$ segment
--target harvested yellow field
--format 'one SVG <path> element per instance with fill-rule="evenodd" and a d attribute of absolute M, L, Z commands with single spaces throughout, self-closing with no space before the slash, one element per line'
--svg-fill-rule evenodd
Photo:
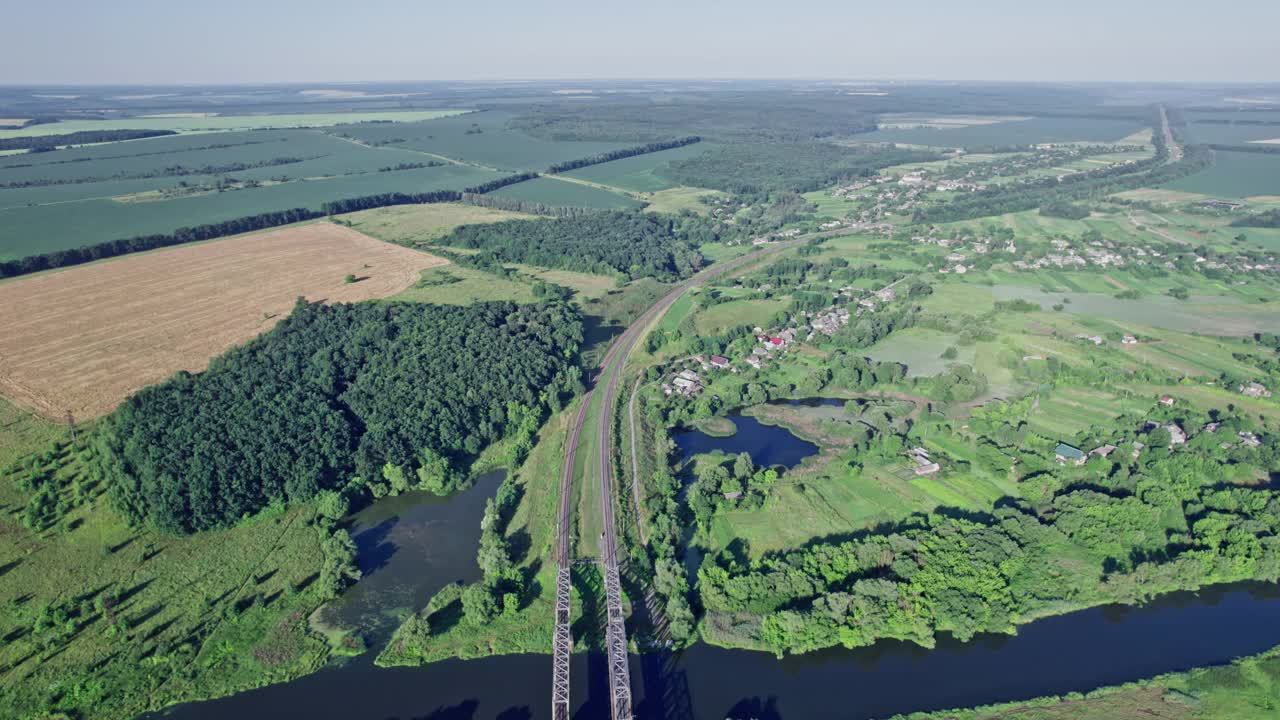
<path fill-rule="evenodd" d="M 375 240 L 354 230 L 329 223 L 317 223 L 196 245 L 173 248 L 1 283 L 0 286 L 0 394 L 48 418 L 61 419 L 70 411 L 78 420 L 104 415 L 135 391 L 165 379 L 180 370 L 202 371 L 211 358 L 265 331 L 289 313 L 299 295 L 312 301 L 353 302 L 392 295 L 414 284 L 423 269 L 448 263 L 442 258 Z"/>

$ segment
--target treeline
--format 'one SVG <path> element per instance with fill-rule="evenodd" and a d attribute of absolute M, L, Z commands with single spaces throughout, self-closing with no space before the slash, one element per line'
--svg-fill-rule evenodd
<path fill-rule="evenodd" d="M 740 194 L 786 191 L 801 193 L 823 188 L 852 179 L 874 175 L 879 169 L 893 165 L 939 159 L 939 153 L 901 149 L 891 146 L 853 148 L 818 142 L 792 143 L 751 143 L 719 145 L 695 157 L 673 161 L 663 173 L 683 185 L 717 189 Z"/>
<path fill-rule="evenodd" d="M 208 370 L 198 375 L 180 373 L 168 382 L 141 390 L 104 421 L 97 443 L 97 458 L 115 504 L 129 520 L 177 533 L 227 526 L 271 504 L 303 501 L 325 490 L 383 495 L 415 487 L 443 493 L 454 488 L 475 454 L 534 415 L 541 419 L 581 386 L 575 362 L 583 327 L 575 311 L 563 304 L 483 303 L 464 307 L 408 304 L 322 305 L 300 301 L 290 316 L 269 333 L 212 361 Z"/>
<path fill-rule="evenodd" d="M 500 196 L 469 193 L 464 192 L 461 197 L 461 201 L 475 206 L 552 217 L 573 217 L 588 214 L 595 211 L 587 208 L 547 205 L 539 202 Z"/>
<path fill-rule="evenodd" d="M 461 226 L 434 243 L 439 245 L 490 251 L 501 263 L 514 262 L 586 272 L 624 275 L 630 278 L 653 276 L 667 281 L 690 275 L 703 264 L 703 258 L 674 220 L 634 211 L 608 211 L 559 218 L 551 221 L 521 220 Z"/>
<path fill-rule="evenodd" d="M 272 212 L 187 228 L 180 228 L 171 233 L 155 234 L 115 240 L 83 247 L 55 251 L 0 263 L 0 279 L 91 262 L 121 255 L 277 227 L 331 215 L 394 205 L 453 202 L 461 201 L 468 196 L 473 198 L 503 187 L 537 177 L 537 173 L 525 173 L 497 179 L 462 191 L 443 190 L 420 193 L 389 193 L 324 202 L 318 210 L 299 208 Z"/>
<path fill-rule="evenodd" d="M 1236 220 L 1231 223 L 1231 227 L 1280 228 L 1280 209 L 1272 209 L 1258 213 L 1254 213 Z"/>
<path fill-rule="evenodd" d="M 617 150 L 580 159 L 554 164 L 548 168 L 547 172 L 552 174 L 565 172 L 580 168 L 630 157 L 682 147 L 700 142 L 701 138 L 696 135 L 668 141 L 651 143 L 635 147 Z"/>
<path fill-rule="evenodd" d="M 702 563 L 698 586 L 707 613 L 703 636 L 714 643 L 796 653 L 837 645 L 858 648 L 889 637 L 932 647 L 936 633 L 947 632 L 964 641 L 981 632 L 1011 632 L 1017 623 L 1069 608 L 1142 601 L 1158 593 L 1248 579 L 1274 581 L 1280 574 L 1280 497 L 1265 485 L 1236 485 L 1228 479 L 1241 473 L 1274 471 L 1280 464 L 1276 441 L 1254 423 L 1214 411 L 1215 424 L 1178 445 L 1165 427 L 1142 431 L 1146 418 L 1125 417 L 1110 432 L 1082 445 L 1105 442 L 1120 446 L 1107 456 L 1091 456 L 1083 466 L 1057 464 L 1053 456 L 1056 441 L 1031 434 L 1016 418 L 975 417 L 982 435 L 975 462 L 996 471 L 1017 472 L 1022 498 L 1010 498 L 988 513 L 939 513 L 856 534 L 850 539 L 817 542 L 803 549 L 749 562 L 727 552 Z M 1199 429 L 1212 416 L 1171 410 L 1150 412 L 1156 421 Z M 1242 445 L 1238 433 L 1263 437 L 1258 447 Z"/>
<path fill-rule="evenodd" d="M 120 130 L 98 130 L 39 136 L 28 136 L 0 139 L 0 151 L 19 150 L 27 150 L 35 152 L 43 152 L 55 150 L 60 146 L 111 142 L 175 135 L 176 131 L 164 130 L 118 129 Z"/>

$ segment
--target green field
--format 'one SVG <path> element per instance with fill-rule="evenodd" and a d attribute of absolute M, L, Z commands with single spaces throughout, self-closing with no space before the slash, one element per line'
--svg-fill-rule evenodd
<path fill-rule="evenodd" d="M 551 176 L 546 176 L 508 186 L 492 193 L 494 196 L 539 203 L 554 207 L 579 207 L 593 209 L 629 209 L 642 207 L 642 203 L 623 195 L 580 183 L 557 179 Z"/>
<path fill-rule="evenodd" d="M 519 302 L 533 302 L 535 298 L 530 284 L 500 277 L 491 273 L 451 264 L 425 270 L 416 284 L 386 300 L 458 305 L 467 305 L 477 302 L 504 300 Z"/>
<path fill-rule="evenodd" d="M 708 206 L 702 202 L 700 198 L 725 195 L 720 191 L 684 186 L 679 186 L 642 195 L 649 204 L 646 210 L 652 212 L 677 214 L 685 210 L 704 215 L 709 212 Z"/>
<path fill-rule="evenodd" d="M 785 309 L 788 305 L 784 299 L 745 299 L 719 303 L 698 312 L 695 318 L 695 327 L 701 335 L 714 335 L 736 326 L 742 325 L 759 326 L 768 324 L 770 319 L 778 312 Z"/>
<path fill-rule="evenodd" d="M 1075 142 L 1079 141 L 1112 142 L 1118 141 L 1140 130 L 1143 126 L 1139 122 L 1120 119 L 1038 117 L 1030 119 L 954 128 L 913 128 L 883 129 L 853 136 L 853 140 L 861 142 L 890 142 L 924 146 L 957 147 Z"/>
<path fill-rule="evenodd" d="M 16 137 L 42 136 L 87 131 L 105 131 L 121 129 L 152 130 L 171 130 L 183 133 L 201 133 L 274 128 L 319 127 L 366 122 L 415 122 L 463 114 L 466 110 L 428 110 L 418 111 L 276 114 L 198 117 L 140 117 L 106 120 L 64 120 L 54 123 L 36 125 L 21 129 L 0 129 L 0 139 Z"/>
<path fill-rule="evenodd" d="M 1195 174 L 1166 183 L 1160 187 L 1178 191 L 1200 193 L 1216 196 L 1234 198 L 1271 195 L 1280 195 L 1280 154 L 1215 151 L 1215 162 L 1211 167 Z"/>
<path fill-rule="evenodd" d="M 942 372 L 949 364 L 958 363 L 973 364 L 975 350 L 972 346 L 958 346 L 957 336 L 926 328 L 910 328 L 900 332 L 896 332 L 865 351 L 866 356 L 875 360 L 896 362 L 907 365 L 908 377 L 931 376 Z M 945 359 L 940 356 L 948 347 L 957 347 L 956 359 Z"/>
<path fill-rule="evenodd" d="M 677 184 L 662 175 L 662 170 L 672 161 L 695 156 L 707 151 L 710 147 L 705 142 L 622 159 L 569 171 L 563 174 L 572 177 L 635 192 L 652 192 L 674 188 Z"/>
<path fill-rule="evenodd" d="M 496 178 L 497 173 L 463 165 L 445 165 L 394 172 L 379 172 L 302 180 L 220 192 L 212 192 L 147 202 L 122 202 L 107 198 L 87 199 L 63 204 L 8 208 L 0 211 L 0 259 L 9 259 L 141 235 L 172 232 L 178 228 L 220 222 L 237 218 L 293 208 L 318 209 L 326 201 L 397 191 L 422 192 L 445 189 L 461 189 Z"/>

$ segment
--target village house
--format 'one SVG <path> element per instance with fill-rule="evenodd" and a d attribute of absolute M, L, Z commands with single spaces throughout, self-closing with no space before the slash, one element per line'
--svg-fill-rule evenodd
<path fill-rule="evenodd" d="M 914 473 L 919 476 L 931 475 L 937 473 L 940 469 L 939 464 L 931 460 L 928 452 L 925 448 L 917 447 L 908 451 L 908 455 L 914 465 Z"/>
<path fill-rule="evenodd" d="M 712 355 L 709 360 L 711 367 L 718 369 L 731 369 L 731 364 L 729 359 L 725 357 L 717 355 Z"/>
<path fill-rule="evenodd" d="M 1137 339 L 1134 335 L 1125 333 L 1122 339 L 1122 344 L 1129 345 L 1133 345 L 1138 343 Z"/>
<path fill-rule="evenodd" d="M 1077 448 L 1060 442 L 1055 449 L 1055 456 L 1057 461 L 1062 464 L 1069 462 L 1076 465 L 1081 465 L 1086 461 L 1086 456 L 1084 452 Z"/>
<path fill-rule="evenodd" d="M 1160 396 L 1159 402 L 1161 405 L 1170 406 L 1174 405 L 1176 401 L 1172 396 L 1166 395 Z"/>

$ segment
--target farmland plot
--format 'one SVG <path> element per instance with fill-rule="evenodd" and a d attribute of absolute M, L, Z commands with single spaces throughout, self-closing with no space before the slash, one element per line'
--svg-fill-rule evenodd
<path fill-rule="evenodd" d="M 267 330 L 287 314 L 300 295 L 312 301 L 351 302 L 392 295 L 414 283 L 423 269 L 446 263 L 438 257 L 374 240 L 353 230 L 324 222 L 148 253 L 12 281 L 0 284 L 0 306 L 7 309 L 0 321 L 0 394 L 53 419 L 71 411 L 79 420 L 107 413 L 132 392 L 181 370 L 201 371 L 212 357 Z M 346 275 L 356 275 L 356 282 L 345 282 Z"/>

